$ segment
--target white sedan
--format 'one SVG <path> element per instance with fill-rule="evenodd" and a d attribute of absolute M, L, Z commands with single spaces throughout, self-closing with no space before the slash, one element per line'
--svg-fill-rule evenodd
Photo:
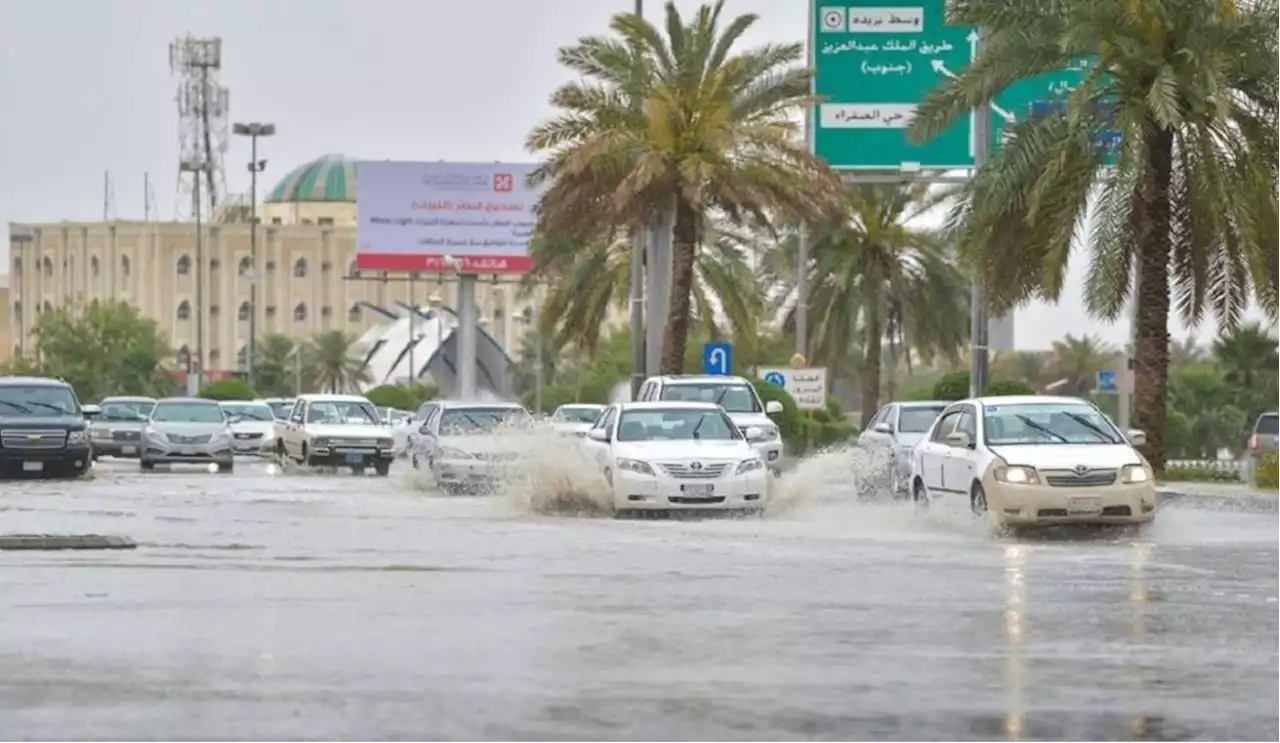
<path fill-rule="evenodd" d="M 585 404 L 573 403 L 559 406 L 554 412 L 551 418 L 552 426 L 556 433 L 568 436 L 584 437 L 607 406 L 596 404 Z"/>
<path fill-rule="evenodd" d="M 1146 441 L 1142 431 L 1121 432 L 1096 406 L 1077 398 L 1038 396 L 979 397 L 955 402 L 945 409 L 912 453 L 912 495 L 919 507 L 943 499 L 962 502 L 975 513 L 999 525 L 1030 526 L 1070 523 L 1129 524 L 1150 522 L 1155 517 L 1157 500 L 1151 467 L 1135 448 Z"/>
<path fill-rule="evenodd" d="M 615 511 L 726 510 L 756 512 L 767 506 L 769 478 L 765 462 L 722 408 L 712 403 L 640 402 L 615 404 L 605 409 L 582 442 L 587 453 L 600 467 L 613 492 Z"/>

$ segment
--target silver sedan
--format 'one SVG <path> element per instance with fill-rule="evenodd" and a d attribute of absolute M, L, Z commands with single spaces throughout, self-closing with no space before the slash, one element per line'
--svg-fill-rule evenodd
<path fill-rule="evenodd" d="M 141 470 L 152 470 L 158 463 L 215 464 L 219 472 L 230 473 L 234 467 L 234 457 L 232 431 L 225 414 L 217 401 L 195 398 L 169 398 L 157 402 L 143 430 L 140 466 Z"/>

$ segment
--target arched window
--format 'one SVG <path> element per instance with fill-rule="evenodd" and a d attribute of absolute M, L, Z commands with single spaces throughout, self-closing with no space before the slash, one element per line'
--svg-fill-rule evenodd
<path fill-rule="evenodd" d="M 100 272 L 100 264 L 99 260 L 97 256 L 92 256 L 90 260 L 90 265 L 91 275 L 95 277 L 99 276 Z"/>
<path fill-rule="evenodd" d="M 127 278 L 130 274 L 131 270 L 131 263 L 129 258 L 126 254 L 121 257 L 121 268 L 123 277 Z"/>
<path fill-rule="evenodd" d="M 216 258 L 212 258 L 209 263 L 211 272 L 216 273 L 219 271 L 221 264 L 220 260 Z"/>
<path fill-rule="evenodd" d="M 252 265 L 250 257 L 246 256 L 241 258 L 238 265 L 238 275 L 241 277 L 248 277 L 252 270 Z"/>
<path fill-rule="evenodd" d="M 43 303 L 43 313 L 50 313 L 54 310 L 51 304 L 47 299 Z"/>
<path fill-rule="evenodd" d="M 241 303 L 238 312 L 238 320 L 243 321 L 249 320 L 251 315 L 251 305 L 247 300 Z"/>
<path fill-rule="evenodd" d="M 332 316 L 332 308 L 329 306 L 323 306 L 321 312 L 322 318 L 328 318 Z"/>
<path fill-rule="evenodd" d="M 53 273 L 53 264 L 52 259 L 45 255 L 42 262 L 43 266 L 43 272 L 46 277 L 52 277 Z"/>
<path fill-rule="evenodd" d="M 323 261 L 321 266 L 322 272 L 327 273 L 332 270 L 332 263 L 328 261 Z"/>
<path fill-rule="evenodd" d="M 359 322 L 361 318 L 361 308 L 359 304 L 353 304 L 348 311 L 348 318 L 349 322 Z"/>
<path fill-rule="evenodd" d="M 214 319 L 220 315 L 220 305 L 211 305 L 209 308 L 209 316 Z"/>
<path fill-rule="evenodd" d="M 22 317 L 22 305 L 21 301 L 15 301 L 13 307 L 13 316 L 15 320 L 21 321 Z"/>
<path fill-rule="evenodd" d="M 190 273 L 192 262 L 189 256 L 184 254 L 177 260 L 176 269 L 177 274 L 181 276 L 187 275 Z"/>
<path fill-rule="evenodd" d="M 299 303 L 294 310 L 293 315 L 295 322 L 303 322 L 307 320 L 308 313 L 306 303 Z"/>
<path fill-rule="evenodd" d="M 308 266 L 305 258 L 298 258 L 293 267 L 293 274 L 295 278 L 305 278 L 308 274 Z"/>
<path fill-rule="evenodd" d="M 187 300 L 183 300 L 178 306 L 176 312 L 177 319 L 181 321 L 189 320 L 191 315 L 191 305 Z"/>
<path fill-rule="evenodd" d="M 209 357 L 210 365 L 216 368 L 216 364 L 220 359 L 220 351 L 217 349 L 213 349 L 209 351 Z"/>
<path fill-rule="evenodd" d="M 353 260 L 349 265 L 347 273 L 348 277 L 356 278 L 360 276 L 360 272 L 357 265 L 357 262 Z"/>

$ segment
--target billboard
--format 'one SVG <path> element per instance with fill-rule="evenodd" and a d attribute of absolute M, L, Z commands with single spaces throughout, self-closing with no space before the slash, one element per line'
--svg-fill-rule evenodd
<path fill-rule="evenodd" d="M 356 165 L 357 245 L 356 263 L 359 270 L 514 274 L 527 273 L 534 265 L 528 249 L 535 222 L 534 210 L 540 191 L 527 186 L 527 176 L 536 168 L 535 164 L 362 161 Z"/>

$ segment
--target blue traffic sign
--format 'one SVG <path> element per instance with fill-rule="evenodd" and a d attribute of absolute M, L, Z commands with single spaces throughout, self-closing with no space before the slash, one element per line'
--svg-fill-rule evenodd
<path fill-rule="evenodd" d="M 702 368 L 704 374 L 713 375 L 727 376 L 732 374 L 733 362 L 732 344 L 728 342 L 710 342 L 703 345 Z"/>
<path fill-rule="evenodd" d="M 1116 371 L 1112 370 L 1101 370 L 1096 373 L 1096 378 L 1095 389 L 1099 392 L 1116 392 L 1118 388 Z"/>
<path fill-rule="evenodd" d="M 786 377 L 782 372 L 776 371 L 772 371 L 765 374 L 763 378 L 766 383 L 773 386 L 782 387 L 786 387 Z"/>

